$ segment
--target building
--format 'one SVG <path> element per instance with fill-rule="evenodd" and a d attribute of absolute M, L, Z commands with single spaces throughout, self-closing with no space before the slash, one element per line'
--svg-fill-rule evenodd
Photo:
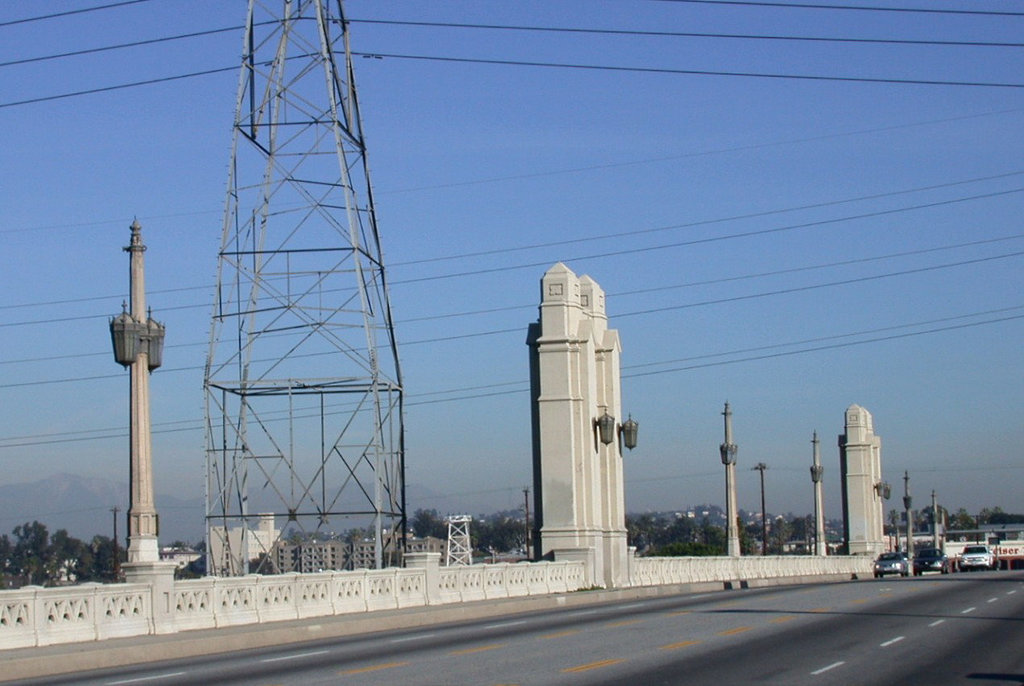
<path fill-rule="evenodd" d="M 260 514 L 255 517 L 258 522 L 256 529 L 247 529 L 241 526 L 235 527 L 211 526 L 209 532 L 207 559 L 207 573 L 216 576 L 230 576 L 248 573 L 250 562 L 270 553 L 281 532 L 276 528 L 273 514 Z"/>

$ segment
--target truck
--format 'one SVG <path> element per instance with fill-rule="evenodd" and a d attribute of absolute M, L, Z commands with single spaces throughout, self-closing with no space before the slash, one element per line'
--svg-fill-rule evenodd
<path fill-rule="evenodd" d="M 999 568 L 999 562 L 997 557 L 993 550 L 988 546 L 983 544 L 972 544 L 964 547 L 959 559 L 959 570 L 966 571 L 977 569 L 987 569 L 994 570 Z"/>

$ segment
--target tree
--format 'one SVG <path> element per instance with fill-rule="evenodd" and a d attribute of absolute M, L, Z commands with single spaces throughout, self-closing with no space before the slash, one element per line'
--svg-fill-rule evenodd
<path fill-rule="evenodd" d="M 78 539 L 70 536 L 66 530 L 60 529 L 54 533 L 45 557 L 45 569 L 47 579 L 51 581 L 68 581 L 72 582 L 85 580 L 90 576 L 92 552 L 88 546 Z"/>
<path fill-rule="evenodd" d="M 444 520 L 439 515 L 436 509 L 419 509 L 414 512 L 412 520 L 410 524 L 414 535 L 421 538 L 432 536 L 443 540 L 447 539 L 447 526 Z"/>
<path fill-rule="evenodd" d="M 27 523 L 15 527 L 12 533 L 16 539 L 11 552 L 11 560 L 14 573 L 26 578 L 26 584 L 40 583 L 45 580 L 45 564 L 49 547 L 49 536 L 46 526 L 34 520 L 31 524 Z"/>
<path fill-rule="evenodd" d="M 975 518 L 964 508 L 959 508 L 955 513 L 950 516 L 949 523 L 949 528 L 956 530 L 968 530 L 977 528 L 977 523 Z"/>

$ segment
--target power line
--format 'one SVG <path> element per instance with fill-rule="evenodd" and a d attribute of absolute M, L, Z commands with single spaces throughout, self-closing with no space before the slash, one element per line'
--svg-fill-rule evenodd
<path fill-rule="evenodd" d="M 922 209 L 926 209 L 950 205 L 974 200 L 995 198 L 1022 192 L 1024 188 L 1016 188 L 1007 190 L 971 196 L 967 196 L 922 204 L 813 221 L 729 234 L 636 248 L 630 248 L 578 256 L 568 257 L 562 260 L 575 262 L 649 252 L 662 249 L 683 247 L 785 232 L 800 229 L 817 227 L 854 220 L 859 220 L 884 216 Z M 548 262 L 533 262 L 428 276 L 392 281 L 392 285 L 402 285 L 440 279 L 457 278 L 548 266 Z M 688 225 L 682 224 L 672 228 L 680 228 Z"/>
<path fill-rule="evenodd" d="M 23 58 L 0 63 L 0 67 L 5 67 L 72 57 L 143 46 L 186 39 L 242 30 L 242 25 L 217 29 L 213 29 L 189 33 L 111 45 L 78 50 L 35 57 Z"/>
<path fill-rule="evenodd" d="M 939 327 L 918 331 L 800 349 L 690 365 L 686 366 L 647 372 L 623 373 L 622 378 L 630 378 L 658 375 L 796 355 L 914 337 L 935 333 L 966 329 L 1024 319 L 1024 315 L 1008 315 L 986 320 Z M 521 381 L 453 389 L 410 396 L 412 402 L 406 402 L 406 406 L 428 405 L 523 393 L 529 390 L 527 381 Z M 17 437 L 0 438 L 0 449 L 85 441 L 123 438 L 127 435 L 121 428 L 73 431 Z M 1023 305 L 970 314 L 859 332 L 853 332 L 825 338 L 850 337 L 872 332 L 919 326 L 934 322 L 941 322 L 1021 309 Z M 202 421 L 182 420 L 170 423 L 155 423 L 153 433 L 158 434 L 202 430 Z M 415 400 L 422 397 L 444 393 L 462 393 L 466 390 L 481 390 L 486 392 L 429 400 Z M 807 339 L 803 341 L 769 345 L 735 352 L 753 352 L 826 339 Z M 525 388 L 510 390 L 487 390 L 503 386 L 523 385 Z M 88 437 L 74 437 L 84 433 L 101 434 Z M 688 359 L 699 359 L 718 356 L 713 354 Z M 180 428 L 158 428 L 166 426 L 183 424 Z M 647 365 L 633 365 L 623 370 L 635 368 Z M 652 364 L 669 364 L 671 361 Z"/>
<path fill-rule="evenodd" d="M 733 6 L 743 6 L 772 8 L 859 11 L 902 13 L 914 13 L 948 15 L 1005 16 L 1019 17 L 1024 16 L 1022 12 L 987 10 L 964 10 L 948 9 L 871 6 L 796 3 L 784 2 L 770 2 L 747 0 L 657 0 L 663 2 Z"/>
<path fill-rule="evenodd" d="M 636 67 L 533 61 L 454 57 L 353 51 L 353 55 L 377 59 L 396 59 L 437 62 L 564 69 L 575 70 L 672 75 L 735 77 L 781 80 L 796 80 L 834 82 L 963 87 L 1009 88 L 1013 89 L 1024 88 L 1024 83 L 960 81 L 933 79 L 906 79 L 875 77 L 857 77 L 778 73 L 687 69 L 652 67 Z"/>
<path fill-rule="evenodd" d="M 150 0 L 122 0 L 124 1 L 97 6 L 49 14 L 30 17 L 17 20 L 13 20 L 0 23 L 0 28 L 15 25 L 69 16 L 107 9 L 148 2 Z"/>
<path fill-rule="evenodd" d="M 1010 253 L 899 271 L 822 283 L 776 290 L 667 306 L 616 314 L 616 318 L 620 319 L 628 317 L 649 315 L 670 311 L 730 303 L 809 291 L 825 288 L 849 285 L 888 278 L 929 272 L 948 268 L 985 263 L 996 260 L 1024 256 L 1024 251 Z M 522 332 L 522 327 L 511 328 L 436 337 L 403 342 L 402 346 L 407 346 L 463 340 L 480 337 Z M 117 373 L 85 377 L 65 378 L 0 384 L 0 389 L 24 387 L 117 378 Z M 163 373 L 193 371 L 202 367 L 164 368 Z M 309 357 L 325 355 L 333 353 L 313 353 Z"/>
<path fill-rule="evenodd" d="M 10 102 L 0 103 L 0 108 L 5 108 L 51 101 L 136 87 L 156 84 L 238 70 L 238 66 L 227 67 L 156 78 L 133 82 L 83 90 Z"/>
<path fill-rule="evenodd" d="M 1024 47 L 1024 43 L 1012 42 L 892 39 L 782 35 L 664 31 L 554 27 L 518 25 L 477 24 L 445 22 L 359 19 L 350 19 L 349 23 L 402 26 L 534 32 L 641 37 L 671 37 L 779 41 L 899 45 L 961 47 L 990 47 L 1011 48 Z"/>
<path fill-rule="evenodd" d="M 847 204 L 933 190 L 937 190 L 965 184 L 1001 179 L 1022 175 L 1024 171 L 1015 171 L 1003 174 L 905 189 L 836 200 L 832 200 L 785 208 L 780 208 L 678 224 L 595 235 L 572 239 L 566 239 L 506 248 L 501 248 L 454 255 L 423 258 L 394 263 L 403 266 L 495 255 L 518 251 L 555 247 L 580 243 L 591 243 L 597 240 L 615 239 L 679 229 L 765 217 L 792 212 L 824 208 L 842 204 Z"/>
<path fill-rule="evenodd" d="M 353 51 L 351 55 L 379 59 L 385 58 L 418 61 L 546 68 L 577 70 L 672 75 L 737 77 L 779 80 L 797 80 L 827 82 L 870 83 L 900 85 L 913 85 L 1013 89 L 1024 88 L 1024 83 L 961 81 L 933 79 L 905 79 L 874 77 L 860 77 L 732 71 L 605 65 L 455 57 Z M 186 79 L 239 70 L 238 65 L 224 67 L 69 92 L 0 103 L 0 109 L 52 101 Z"/>

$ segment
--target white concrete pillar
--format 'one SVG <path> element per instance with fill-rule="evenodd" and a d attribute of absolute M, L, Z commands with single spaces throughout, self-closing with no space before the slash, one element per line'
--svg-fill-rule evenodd
<path fill-rule="evenodd" d="M 530 327 L 532 403 L 533 409 L 535 514 L 540 536 L 537 554 L 585 560 L 592 568 L 587 571 L 594 584 L 609 587 L 628 585 L 622 458 L 618 440 L 606 445 L 599 440 L 595 422 L 606 413 L 615 419 L 616 427 L 622 422 L 618 332 L 608 328 L 604 291 L 590 276 L 577 277 L 568 267 L 558 262 L 543 276 L 539 321 Z"/>
<path fill-rule="evenodd" d="M 849 555 L 875 555 L 885 551 L 881 463 L 881 439 L 874 433 L 872 416 L 865 408 L 852 404 L 845 412 L 845 432 L 839 436 L 840 461 L 844 523 L 844 531 Z"/>

